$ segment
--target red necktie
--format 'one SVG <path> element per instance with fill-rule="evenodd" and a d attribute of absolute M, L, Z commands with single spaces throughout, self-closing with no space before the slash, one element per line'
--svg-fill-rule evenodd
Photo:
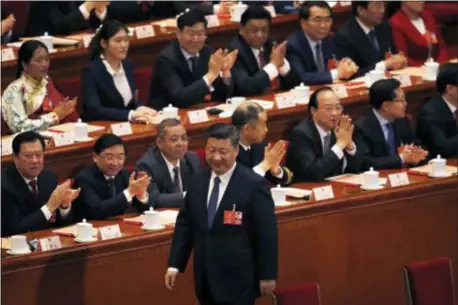
<path fill-rule="evenodd" d="M 279 88 L 280 87 L 279 84 L 278 75 L 277 77 L 271 80 L 271 83 L 270 90 L 273 91 Z M 263 69 L 266 65 L 265 57 L 264 56 L 264 52 L 261 50 L 259 53 L 259 60 L 260 68 Z"/>

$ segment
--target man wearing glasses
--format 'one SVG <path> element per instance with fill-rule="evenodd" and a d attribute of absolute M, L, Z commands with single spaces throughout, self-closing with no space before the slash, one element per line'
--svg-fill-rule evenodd
<path fill-rule="evenodd" d="M 155 208 L 180 208 L 183 204 L 189 180 L 191 176 L 199 170 L 200 166 L 199 158 L 196 153 L 188 150 L 188 138 L 186 130 L 179 120 L 170 118 L 162 121 L 158 127 L 158 135 L 156 139 L 156 144 L 150 147 L 137 163 L 136 168 L 139 171 L 144 171 L 153 179 L 148 188 L 148 193 Z"/>
<path fill-rule="evenodd" d="M 353 132 L 354 128 L 351 118 L 346 115 L 342 115 L 343 108 L 338 97 L 331 87 L 321 87 L 312 93 L 308 106 L 308 111 L 311 115 L 293 129 L 290 141 L 290 147 L 287 154 L 287 167 L 294 169 L 295 181 L 322 181 L 327 178 L 341 174 L 345 172 L 359 172 L 361 164 L 361 157 L 357 148 L 353 140 Z"/>
<path fill-rule="evenodd" d="M 350 78 L 357 72 L 358 68 L 354 62 L 348 58 L 344 58 L 337 63 L 335 46 L 333 41 L 329 34 L 333 22 L 332 9 L 326 1 L 307 1 L 302 4 L 299 12 L 301 29 L 294 33 L 288 40 L 288 47 L 286 56 L 292 67 L 300 77 L 302 82 L 307 85 L 329 84 L 337 80 L 346 80 Z"/>
<path fill-rule="evenodd" d="M 169 44 L 160 54 L 154 68 L 153 75 L 151 79 L 150 90 L 149 106 L 158 110 L 170 104 L 180 108 L 186 108 L 207 101 L 224 101 L 231 96 L 233 85 L 230 71 L 237 56 L 237 51 L 229 53 L 220 49 L 213 53 L 211 47 L 205 44 L 207 22 L 205 16 L 197 9 L 188 9 L 177 17 L 177 39 Z"/>
<path fill-rule="evenodd" d="M 256 5 L 250 5 L 246 11 L 241 15 L 241 26 L 238 35 L 230 41 L 229 48 L 232 50 L 239 50 L 239 55 L 232 70 L 232 75 L 234 82 L 234 95 L 245 96 L 261 95 L 273 90 L 282 89 L 290 89 L 300 83 L 299 77 L 292 70 L 289 63 L 285 58 L 287 48 L 286 41 L 276 46 L 269 38 L 271 15 L 264 7 Z"/>
<path fill-rule="evenodd" d="M 96 140 L 93 150 L 93 163 L 85 168 L 75 176 L 75 184 L 81 187 L 81 193 L 74 208 L 77 221 L 83 218 L 101 220 L 133 211 L 132 206 L 133 204 L 138 211 L 146 210 L 151 204 L 152 198 L 148 195 L 147 188 L 150 183 L 151 179 L 145 172 L 140 172 L 131 174 L 124 168 L 124 164 L 126 157 L 126 153 L 123 141 L 121 138 L 113 134 L 104 134 Z"/>
<path fill-rule="evenodd" d="M 403 165 L 415 165 L 424 160 L 428 154 L 427 150 L 422 149 L 420 141 L 416 136 L 411 127 L 409 120 L 405 118 L 407 102 L 406 103 L 405 94 L 401 87 L 401 83 L 395 79 L 383 79 L 373 83 L 369 90 L 369 98 L 372 108 L 367 114 L 356 122 L 355 136 L 360 144 L 360 149 L 364 155 L 363 170 L 372 167 L 376 169 L 385 169 L 402 168 Z"/>

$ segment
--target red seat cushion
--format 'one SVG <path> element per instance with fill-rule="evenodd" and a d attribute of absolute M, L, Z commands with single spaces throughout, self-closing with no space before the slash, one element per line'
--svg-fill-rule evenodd
<path fill-rule="evenodd" d="M 205 152 L 205 148 L 200 148 L 194 151 L 194 152 L 198 155 L 201 167 L 203 168 L 206 167 L 207 163 L 206 164 Z"/>
<path fill-rule="evenodd" d="M 80 77 L 74 77 L 72 78 L 65 78 L 61 79 L 53 78 L 53 80 L 54 84 L 57 89 L 63 96 L 72 98 L 74 97 L 78 98 L 77 103 L 77 111 L 82 117 L 83 112 L 82 101 L 80 97 L 79 99 L 81 92 L 81 84 Z"/>
<path fill-rule="evenodd" d="M 2 1 L 1 4 L 2 9 L 8 14 L 14 14 L 16 21 L 13 30 L 20 35 L 21 35 L 25 32 L 28 21 L 30 4 L 28 3 L 31 1 Z"/>
<path fill-rule="evenodd" d="M 146 68 L 140 69 L 135 69 L 134 73 L 134 77 L 138 92 L 139 96 L 139 101 L 140 99 L 142 105 L 148 105 L 149 93 L 149 88 L 152 69 L 150 67 Z"/>
<path fill-rule="evenodd" d="M 319 285 L 315 283 L 306 283 L 295 286 L 286 288 L 278 289 L 274 291 L 274 295 L 275 305 L 321 305 Z"/>

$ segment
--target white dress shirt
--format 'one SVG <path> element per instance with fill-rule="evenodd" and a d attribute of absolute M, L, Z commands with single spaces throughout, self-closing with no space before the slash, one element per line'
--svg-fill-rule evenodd
<path fill-rule="evenodd" d="M 331 148 L 331 150 L 338 158 L 340 160 L 343 158 L 342 170 L 344 171 L 347 165 L 347 163 L 343 150 L 336 144 L 334 144 Z M 323 130 L 324 129 L 315 122 L 314 123 L 318 131 L 321 140 L 323 155 L 325 150 L 324 143 L 324 138 L 327 136 L 331 137 L 331 131 L 327 132 Z M 356 153 L 357 148 L 356 147 L 355 143 L 353 141 L 353 150 L 349 151 L 350 150 L 345 150 L 350 156 L 354 156 Z"/>
<path fill-rule="evenodd" d="M 379 123 L 382 129 L 384 137 L 387 143 L 388 143 L 388 129 L 387 124 L 391 122 L 386 119 L 379 114 L 377 110 L 373 108 L 373 112 Z M 401 154 L 399 154 L 400 160 L 401 158 L 402 163 L 404 163 L 404 159 Z M 394 130 L 393 131 L 394 133 Z"/>
<path fill-rule="evenodd" d="M 305 36 L 313 53 L 315 61 L 316 64 L 317 62 L 317 58 L 318 54 L 316 54 L 316 46 L 319 42 L 321 45 L 322 48 L 323 46 L 322 41 L 316 41 L 312 40 L 309 36 L 304 33 Z M 338 79 L 338 71 L 337 69 L 333 69 L 329 71 L 331 74 L 332 79 L 333 81 Z M 326 65 L 328 64 L 324 62 L 325 66 Z M 324 56 L 323 59 L 324 61 Z"/>
<path fill-rule="evenodd" d="M 261 167 L 259 163 L 258 165 L 257 165 L 253 167 L 253 171 L 257 174 L 263 177 L 265 177 L 266 173 Z M 283 170 L 280 165 L 280 174 L 278 175 L 271 174 L 277 178 L 282 179 L 284 174 Z M 247 146 L 240 142 L 239 141 L 240 146 L 246 151 L 248 151 L 252 148 L 249 146 Z"/>
<path fill-rule="evenodd" d="M 51 218 L 52 214 L 46 204 L 41 207 L 41 210 L 44 215 L 46 220 L 48 220 Z M 71 203 L 67 209 L 64 209 L 60 207 L 58 209 L 60 214 L 62 218 L 66 218 L 69 213 L 71 209 Z M 28 187 L 31 192 L 33 192 L 33 190 L 29 183 L 33 180 L 37 180 L 37 178 L 33 179 L 28 179 L 21 175 Z M 37 189 L 39 195 L 39 193 L 38 184 L 37 185 Z"/>
<path fill-rule="evenodd" d="M 182 180 L 181 177 L 181 172 L 180 163 L 179 159 L 176 165 L 174 165 L 166 158 L 162 152 L 161 153 L 161 154 L 166 164 L 172 183 L 175 175 L 174 171 L 173 171 L 175 167 L 178 167 L 179 172 L 178 179 L 181 191 L 182 190 L 183 190 Z"/>
<path fill-rule="evenodd" d="M 375 32 L 375 29 L 373 28 L 369 28 L 362 23 L 359 19 L 360 18 L 356 18 L 356 20 L 364 32 L 367 37 L 369 33 L 369 32 L 374 29 Z M 377 63 L 375 69 L 378 70 L 386 70 L 386 65 L 385 61 L 381 61 Z"/>
<path fill-rule="evenodd" d="M 422 19 L 421 17 L 414 20 L 411 19 L 411 21 L 414 26 L 420 33 L 420 34 L 424 35 L 426 33 L 426 29 L 425 24 L 423 18 Z"/>
<path fill-rule="evenodd" d="M 221 200 L 224 195 L 225 192 L 229 183 L 234 171 L 237 164 L 236 161 L 233 166 L 229 171 L 224 174 L 219 176 L 214 172 L 212 170 L 212 173 L 210 179 L 209 187 L 207 197 L 207 207 L 209 202 L 209 201 L 214 184 L 214 178 L 218 176 L 220 179 L 218 199 L 216 209 L 218 209 Z"/>
<path fill-rule="evenodd" d="M 449 108 L 452 113 L 452 115 L 455 115 L 455 111 L 457 110 L 457 107 L 452 104 L 446 99 L 444 95 L 442 95 L 442 97 L 445 102 Z"/>
<path fill-rule="evenodd" d="M 284 61 L 284 65 L 277 70 L 276 66 L 274 64 L 270 63 L 266 64 L 263 69 L 268 75 L 270 80 L 271 81 L 276 78 L 279 74 L 282 76 L 284 76 L 288 74 L 291 68 L 289 63 L 285 57 Z M 263 51 L 262 48 L 260 49 L 251 48 L 252 51 L 257 62 L 259 67 L 261 67 L 260 59 L 259 56 L 261 51 Z"/>
<path fill-rule="evenodd" d="M 83 4 L 79 6 L 79 9 L 83 16 L 85 20 L 88 20 L 90 17 L 90 11 L 87 10 L 84 4 Z M 100 21 L 103 22 L 107 14 L 107 10 L 106 7 L 105 7 L 102 12 L 103 13 L 100 13 L 95 10 L 94 9 L 95 14 Z"/>
<path fill-rule="evenodd" d="M 188 65 L 190 71 L 193 72 L 192 69 L 192 65 L 191 58 L 195 57 L 200 58 L 200 54 L 198 52 L 196 55 L 192 55 L 182 48 L 180 48 L 181 51 Z M 206 84 L 210 92 L 212 92 L 215 90 L 214 88 L 207 78 L 205 74 L 203 77 L 202 77 Z"/>

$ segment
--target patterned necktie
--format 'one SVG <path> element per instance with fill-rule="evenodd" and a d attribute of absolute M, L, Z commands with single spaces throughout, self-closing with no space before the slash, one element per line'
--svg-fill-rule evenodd
<path fill-rule="evenodd" d="M 31 186 L 32 192 L 32 193 L 36 202 L 40 201 L 39 200 L 39 198 L 37 186 L 37 181 L 35 180 L 31 180 L 29 183 L 30 188 Z"/>
<path fill-rule="evenodd" d="M 392 156 L 397 155 L 396 148 L 394 133 L 393 125 L 392 123 L 388 123 L 384 126 L 386 126 L 388 132 L 387 137 L 387 142 L 389 150 L 389 155 Z"/>
<path fill-rule="evenodd" d="M 330 148 L 331 140 L 331 135 L 329 134 L 327 135 L 323 138 L 323 155 L 327 154 L 329 152 L 331 147 Z"/>
<path fill-rule="evenodd" d="M 324 72 L 325 70 L 324 62 L 322 54 L 321 45 L 321 43 L 317 43 L 315 47 L 315 52 L 317 68 L 317 72 Z"/>
<path fill-rule="evenodd" d="M 110 193 L 111 197 L 109 198 L 112 198 L 116 196 L 116 187 L 114 178 L 110 178 L 108 179 L 107 179 L 109 187 L 110 187 Z"/>
<path fill-rule="evenodd" d="M 176 165 L 173 169 L 173 175 L 174 173 L 173 179 L 173 183 L 174 191 L 176 192 L 180 192 L 182 191 L 180 186 L 179 179 L 180 172 L 179 171 L 179 167 L 177 166 Z"/>
<path fill-rule="evenodd" d="M 380 51 L 377 39 L 376 34 L 374 29 L 372 29 L 368 34 L 369 39 L 372 44 L 377 51 L 378 52 Z"/>
<path fill-rule="evenodd" d="M 207 209 L 207 215 L 208 227 L 210 228 L 213 222 L 214 216 L 216 215 L 218 199 L 219 197 L 219 185 L 221 181 L 220 177 L 215 177 L 214 180 L 214 185 L 212 190 L 210 196 Z"/>

